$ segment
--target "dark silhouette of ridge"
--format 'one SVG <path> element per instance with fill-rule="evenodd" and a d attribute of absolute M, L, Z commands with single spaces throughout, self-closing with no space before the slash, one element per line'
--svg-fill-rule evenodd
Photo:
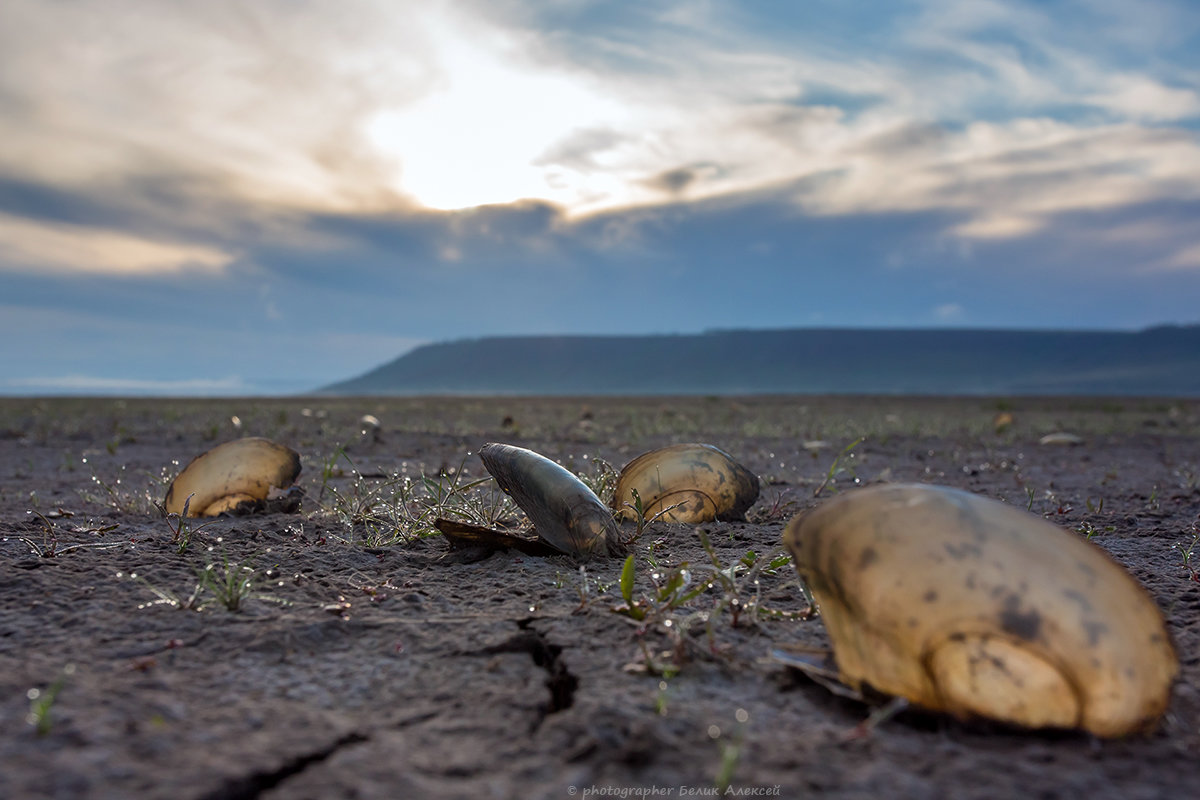
<path fill-rule="evenodd" d="M 1200 395 L 1200 325 L 1155 327 L 1137 332 L 945 329 L 813 329 L 712 331 L 693 335 L 615 336 L 522 336 L 469 339 L 425 345 L 357 377 L 317 390 L 329 394 L 524 394 L 535 395 L 748 394 L 1097 395 L 1162 396 Z"/>

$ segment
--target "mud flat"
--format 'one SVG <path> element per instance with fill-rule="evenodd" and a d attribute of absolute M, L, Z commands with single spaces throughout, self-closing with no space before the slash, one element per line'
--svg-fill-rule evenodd
<path fill-rule="evenodd" d="M 1200 402 L 1185 399 L 744 398 L 0 400 L 0 797 L 585 797 L 602 790 L 657 789 L 659 796 L 822 793 L 834 797 L 1190 797 L 1200 737 L 1200 545 L 1191 557 L 1200 521 Z M 1033 733 L 908 710 L 864 736 L 850 736 L 871 711 L 768 659 L 772 647 L 828 644 L 820 621 L 802 619 L 805 603 L 790 565 L 780 559 L 782 530 L 792 515 L 833 495 L 878 481 L 921 481 L 961 488 L 1032 510 L 1103 547 L 1145 586 L 1165 616 L 1183 666 L 1168 712 L 1153 734 L 1113 742 L 1070 731 Z M 492 487 L 475 453 L 490 440 L 541 451 L 603 488 L 602 462 L 619 467 L 646 449 L 696 440 L 721 446 L 759 476 L 764 490 L 744 523 L 650 524 L 634 545 L 633 609 L 621 594 L 621 559 L 595 559 L 582 569 L 568 558 L 450 551 L 431 528 L 434 513 L 487 516 L 516 527 L 520 516 Z M 219 442 L 250 434 L 283 442 L 301 453 L 301 512 L 191 521 L 182 529 L 155 508 L 180 465 Z M 1038 444 L 1045 435 L 1064 431 L 1082 444 Z"/>

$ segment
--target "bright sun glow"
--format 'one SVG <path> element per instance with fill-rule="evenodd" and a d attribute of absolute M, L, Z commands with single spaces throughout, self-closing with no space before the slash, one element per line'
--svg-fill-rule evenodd
<path fill-rule="evenodd" d="M 503 54 L 512 43 L 469 41 L 438 25 L 430 30 L 437 43 L 440 80 L 421 101 L 403 108 L 379 111 L 368 123 L 367 133 L 371 143 L 400 163 L 395 187 L 429 208 L 449 210 L 537 197 L 570 206 L 611 188 L 593 184 L 577 172 L 559 174 L 535 162 L 556 144 L 576 131 L 621 123 L 624 108 L 567 76 L 516 64 L 519 59 Z"/>

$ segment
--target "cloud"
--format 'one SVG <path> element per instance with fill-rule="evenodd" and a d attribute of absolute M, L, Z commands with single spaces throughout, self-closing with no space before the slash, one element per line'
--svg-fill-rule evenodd
<path fill-rule="evenodd" d="M 0 135 L 7 142 L 0 159 L 3 173 L 62 187 L 80 187 L 161 175 L 192 176 L 218 186 L 222 192 L 255 202 L 290 208 L 351 208 L 397 202 L 392 191 L 375 177 L 382 163 L 357 127 L 366 113 L 384 103 L 408 101 L 432 81 L 421 55 L 420 39 L 398 14 L 383 14 L 378 3 L 362 3 L 354 14 L 332 13 L 330 5 L 313 13 L 295 13 L 294 5 L 276 0 L 250 4 L 225 0 L 171 8 L 142 0 L 45 4 L 31 0 L 12 0 L 0 14 L 0 50 L 5 54 L 0 89 L 9 113 L 0 115 Z M 88 47 L 78 47 L 79 31 L 87 31 Z"/>
<path fill-rule="evenodd" d="M 801 208 L 819 215 L 954 208 L 969 219 L 950 230 L 961 236 L 1021 235 L 1060 211 L 1168 196 L 1196 178 L 1199 148 L 1194 131 L 1183 130 L 1170 148 L 1154 153 L 1155 125 L 1200 115 L 1194 68 L 1163 58 L 1134 65 L 1128 55 L 1169 37 L 1196 19 L 1173 4 L 1149 4 L 1143 19 L 1107 2 L 1052 11 L 1042 5 L 969 0 L 852 10 L 825 5 L 758 16 L 738 4 L 722 2 L 601 8 L 592 4 L 444 3 L 399 6 L 379 0 L 359 0 L 347 14 L 342 3 L 220 0 L 183 7 L 138 0 L 60 4 L 12 0 L 0 14 L 0 99 L 9 113 L 0 115 L 0 175 L 72 191 L 126 191 L 137 182 L 168 183 L 214 226 L 226 225 L 235 206 L 262 215 L 415 213 L 419 207 L 446 210 L 532 199 L 559 205 L 572 218 L 623 208 L 731 196 L 809 180 Z M 1030 181 L 1051 173 L 1068 177 L 1069 193 L 1056 180 Z M 89 47 L 77 47 L 79 30 L 88 30 Z M 1043 163 L 1017 162 L 1033 151 Z M 1130 163 L 1126 182 L 1113 174 Z"/>
<path fill-rule="evenodd" d="M 988 302 L 1028 303 L 1002 291 L 1014 274 L 1068 287 L 1083 275 L 1119 294 L 1132 273 L 1157 271 L 1183 281 L 1200 272 L 1194 224 L 1161 208 L 1200 201 L 1196 57 L 1188 44 L 1200 17 L 1185 3 L 1065 3 L 936 2 L 776 4 L 768 14 L 742 3 L 355 2 L 213 1 L 185 6 L 136 0 L 59 4 L 14 0 L 0 5 L 0 274 L 7 301 L 49 305 L 64 272 L 76 271 L 80 305 L 100 303 L 151 322 L 109 331 L 134 342 L 163 335 L 181 293 L 203 306 L 232 333 L 188 329 L 165 342 L 187 361 L 206 351 L 205 375 L 229 374 L 219 352 L 244 352 L 282 379 L 308 368 L 335 380 L 394 354 L 406 341 L 490 330 L 687 329 L 703 318 L 743 326 L 749 308 L 767 325 L 814 319 L 851 325 L 863 306 L 843 299 L 873 280 L 882 295 L 921 291 L 909 311 L 878 302 L 866 318 L 913 324 L 951 296 L 977 320 L 1014 325 L 1017 317 L 986 317 Z M 69 374 L 179 381 L 188 374 L 146 375 L 156 356 L 137 346 L 135 356 L 97 352 L 110 371 L 72 362 Z M 1178 314 L 1174 293 L 1145 281 L 1141 314 Z M 336 333 L 366 337 L 348 357 L 329 345 Z M 68 355 L 81 347 L 65 336 L 46 345 Z M 845 268 L 857 277 L 849 283 L 826 274 Z M 1158 235 L 1136 233 L 1157 219 Z M 875 268 L 891 261 L 887 281 Z"/>
<path fill-rule="evenodd" d="M 1200 116 L 1200 95 L 1195 90 L 1167 86 L 1141 75 L 1116 75 L 1111 78 L 1108 90 L 1088 97 L 1089 102 L 1124 117 L 1155 122 L 1183 120 Z"/>
<path fill-rule="evenodd" d="M 58 272 L 108 273 L 121 275 L 140 274 L 154 274 L 185 269 L 205 271 L 220 271 L 234 260 L 234 256 L 217 248 L 181 243 L 156 241 L 123 233 L 77 225 L 29 220 L 0 213 L 0 270 L 20 267 Z"/>

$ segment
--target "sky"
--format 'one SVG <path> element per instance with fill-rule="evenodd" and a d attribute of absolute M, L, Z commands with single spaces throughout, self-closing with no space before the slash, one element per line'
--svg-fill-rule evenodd
<path fill-rule="evenodd" d="M 729 328 L 852 327 L 1125 329 L 1200 322 L 1200 5 L 1193 0 L 1004 0 L 661 0 L 211 0 L 189 4 L 139 0 L 3 0 L 0 17 L 0 394 L 254 395 L 295 393 L 352 377 L 427 342 L 497 335 L 686 333 Z"/>

